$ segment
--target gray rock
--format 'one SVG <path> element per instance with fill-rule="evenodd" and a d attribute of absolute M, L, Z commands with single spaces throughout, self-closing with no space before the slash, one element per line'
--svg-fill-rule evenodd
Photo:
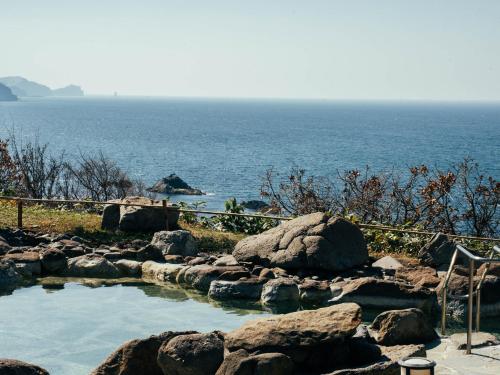
<path fill-rule="evenodd" d="M 142 272 L 142 263 L 137 261 L 126 259 L 120 259 L 114 263 L 115 265 L 120 271 L 124 276 L 139 277 L 141 276 Z"/>
<path fill-rule="evenodd" d="M 137 260 L 142 262 L 150 260 L 151 261 L 155 261 L 160 262 L 164 261 L 164 257 L 161 250 L 152 244 L 149 244 L 144 247 L 140 249 L 136 252 L 136 258 Z"/>
<path fill-rule="evenodd" d="M 5 254 L 10 250 L 11 250 L 11 247 L 4 238 L 0 236 L 0 255 L 4 255 Z"/>
<path fill-rule="evenodd" d="M 155 246 L 161 250 L 163 255 L 196 256 L 198 252 L 196 242 L 195 240 L 189 231 L 181 230 L 177 230 L 175 231 L 161 231 L 154 234 L 151 244 Z"/>
<path fill-rule="evenodd" d="M 456 244 L 451 240 L 443 233 L 437 233 L 431 238 L 429 242 L 424 245 L 419 251 L 418 256 L 423 264 L 434 267 L 438 267 L 449 264 L 452 256 L 455 250 Z"/>
<path fill-rule="evenodd" d="M 235 266 L 239 265 L 238 261 L 231 255 L 226 255 L 217 259 L 213 264 L 213 265 L 218 266 Z"/>
<path fill-rule="evenodd" d="M 377 316 L 370 327 L 370 334 L 378 344 L 389 346 L 395 345 L 420 344 L 431 342 L 439 338 L 434 328 L 429 323 L 421 310 L 412 308 L 410 309 L 387 311 Z"/>
<path fill-rule="evenodd" d="M 172 174 L 167 177 L 161 179 L 155 183 L 152 187 L 148 188 L 148 191 L 164 194 L 171 195 L 202 195 L 204 194 L 201 190 L 193 188 L 175 174 Z"/>
<path fill-rule="evenodd" d="M 0 359 L 0 374 L 5 375 L 49 375 L 49 373 L 45 370 L 40 367 L 24 362 L 18 360 L 10 359 Z"/>
<path fill-rule="evenodd" d="M 11 261 L 0 259 L 0 289 L 9 289 L 14 287 L 22 281 L 22 277 L 16 270 L 15 263 Z"/>
<path fill-rule="evenodd" d="M 365 263 L 368 259 L 367 247 L 362 233 L 357 226 L 341 218 L 330 218 L 324 213 L 315 213 L 306 215 L 284 223 L 261 234 L 245 238 L 236 245 L 233 255 L 238 262 L 251 262 L 264 265 L 273 265 L 287 270 L 292 269 L 319 269 L 329 271 L 342 271 Z"/>
<path fill-rule="evenodd" d="M 214 374 L 220 366 L 224 357 L 224 347 L 223 336 L 218 332 L 212 332 L 214 333 L 182 335 L 174 338 L 160 347 L 158 354 L 157 362 L 165 374 L 174 375 L 201 375 Z"/>
<path fill-rule="evenodd" d="M 142 276 L 145 278 L 150 278 L 161 281 L 170 281 L 172 282 L 176 280 L 177 276 L 180 271 L 184 266 L 178 264 L 164 263 L 159 263 L 152 261 L 147 261 L 142 264 Z"/>
<path fill-rule="evenodd" d="M 320 305 L 325 304 L 328 300 L 332 298 L 332 293 L 329 286 L 327 282 L 316 281 L 307 279 L 299 286 L 300 299 L 302 303 L 310 305 Z"/>
<path fill-rule="evenodd" d="M 216 300 L 245 299 L 257 300 L 260 298 L 262 290 L 262 282 L 255 278 L 251 278 L 249 279 L 244 279 L 236 281 L 219 280 L 215 280 L 211 282 L 208 294 L 209 297 Z"/>
<path fill-rule="evenodd" d="M 244 350 L 240 350 L 226 355 L 222 364 L 215 374 L 218 375 L 288 375 L 294 373 L 294 363 L 289 357 L 281 353 L 250 354 Z"/>
<path fill-rule="evenodd" d="M 122 274 L 118 268 L 112 263 L 100 256 L 85 255 L 78 257 L 72 258 L 67 261 L 67 269 L 63 273 L 64 276 L 73 277 L 108 278 L 117 278 L 122 276 Z"/>
<path fill-rule="evenodd" d="M 264 304 L 293 303 L 298 302 L 300 297 L 299 289 L 296 283 L 292 279 L 284 278 L 278 278 L 268 281 L 263 287 L 261 297 L 261 302 Z"/>
<path fill-rule="evenodd" d="M 9 253 L 3 257 L 6 260 L 10 260 L 14 262 L 21 273 L 29 277 L 32 275 L 41 275 L 41 267 L 40 256 L 38 252 L 32 251 L 26 251 L 28 252 L 13 253 Z"/>
<path fill-rule="evenodd" d="M 201 291 L 208 292 L 211 282 L 218 279 L 222 274 L 228 271 L 245 271 L 244 267 L 232 266 L 215 266 L 203 264 L 202 265 L 198 265 L 187 268 L 184 272 L 182 279 L 183 282 Z"/>
<path fill-rule="evenodd" d="M 40 257 L 42 269 L 44 273 L 50 274 L 54 274 L 62 271 L 66 268 L 67 264 L 67 258 L 64 252 L 58 249 L 48 249 L 40 253 Z"/>
<path fill-rule="evenodd" d="M 384 256 L 384 257 L 374 262 L 372 265 L 373 268 L 379 268 L 388 273 L 394 274 L 394 272 L 398 269 L 402 268 L 403 266 L 399 261 L 394 258 L 390 256 Z"/>
<path fill-rule="evenodd" d="M 435 312 L 438 306 L 436 293 L 424 288 L 416 288 L 404 283 L 387 280 L 383 280 L 370 277 L 365 277 L 357 279 L 344 281 L 332 285 L 331 289 L 334 296 L 330 303 L 354 302 L 359 304 L 365 308 L 384 309 L 390 308 L 394 309 L 419 308 L 427 313 L 431 313 Z"/>
<path fill-rule="evenodd" d="M 162 202 L 143 197 L 128 197 L 121 200 L 113 200 L 108 202 L 111 204 L 104 206 L 102 221 L 101 225 L 103 229 L 107 229 L 112 230 L 119 229 L 126 232 L 154 232 L 166 229 L 166 221 L 165 212 L 162 206 Z M 180 214 L 174 210 L 169 210 L 168 217 L 169 229 L 174 229 L 178 227 L 177 222 Z M 143 205 L 150 205 L 154 207 L 125 206 L 113 204 L 114 203 L 125 203 Z"/>

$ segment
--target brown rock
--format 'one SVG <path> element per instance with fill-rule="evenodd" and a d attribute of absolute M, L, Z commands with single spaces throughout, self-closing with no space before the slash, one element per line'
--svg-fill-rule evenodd
<path fill-rule="evenodd" d="M 47 371 L 35 365 L 24 362 L 18 360 L 10 359 L 0 359 L 0 374 L 5 375 L 50 375 Z"/>
<path fill-rule="evenodd" d="M 404 310 L 395 310 L 387 311 L 377 316 L 370 327 L 371 335 L 378 343 L 386 346 L 412 344 L 421 344 L 430 342 L 436 340 L 438 336 L 435 330 L 429 323 L 421 310 L 417 309 L 406 309 Z"/>
<path fill-rule="evenodd" d="M 395 277 L 398 280 L 406 282 L 417 287 L 431 288 L 435 288 L 440 282 L 440 278 L 439 278 L 436 270 L 430 267 L 418 267 L 414 268 L 401 268 L 396 270 Z"/>
<path fill-rule="evenodd" d="M 222 333 L 217 332 L 205 334 L 198 334 L 180 335 L 165 343 L 159 348 L 157 361 L 164 374 L 173 375 L 203 375 L 214 374 L 222 363 L 224 356 L 224 346 Z"/>
<path fill-rule="evenodd" d="M 216 373 L 216 375 L 288 375 L 293 373 L 294 369 L 294 363 L 289 357 L 281 353 L 250 354 L 243 350 L 239 350 L 229 354 L 224 359 L 224 361 Z"/>
<path fill-rule="evenodd" d="M 42 269 L 45 273 L 56 273 L 63 270 L 67 264 L 66 256 L 63 251 L 53 248 L 55 249 L 48 249 L 44 251 L 40 254 Z"/>
<path fill-rule="evenodd" d="M 167 342 L 179 335 L 190 334 L 194 332 L 172 332 L 168 331 L 157 336 L 152 336 L 146 339 L 139 339 L 128 341 L 121 346 L 114 352 L 97 368 L 90 375 L 136 375 L 140 374 L 157 375 L 163 375 L 163 372 L 157 363 L 158 350 L 162 344 Z"/>
<path fill-rule="evenodd" d="M 225 344 L 228 350 L 233 351 L 244 349 L 250 352 L 278 352 L 289 356 L 296 362 L 304 362 L 312 351 L 319 351 L 321 347 L 329 346 L 334 343 L 341 342 L 347 337 L 352 336 L 361 321 L 361 308 L 355 304 L 350 303 L 312 310 L 307 310 L 255 320 L 246 323 L 242 326 L 226 335 Z"/>
<path fill-rule="evenodd" d="M 364 277 L 358 279 L 340 282 L 332 285 L 332 293 L 334 292 L 333 288 L 336 288 L 332 302 L 351 302 L 358 303 L 364 307 L 373 308 L 386 308 L 401 309 L 414 307 L 419 308 L 427 312 L 433 312 L 437 306 L 437 298 L 436 293 L 424 288 L 413 287 L 404 283 L 370 277 Z"/>

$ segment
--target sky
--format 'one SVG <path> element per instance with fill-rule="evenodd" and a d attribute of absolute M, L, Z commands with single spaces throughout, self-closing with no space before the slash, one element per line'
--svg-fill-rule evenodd
<path fill-rule="evenodd" d="M 500 100 L 500 0 L 494 0 L 364 0 L 251 0 L 104 0 L 69 1 L 65 0 L 0 0 L 0 76 L 19 75 L 55 88 L 70 84 L 80 84 L 87 94 L 109 95 L 115 92 L 125 95 L 170 96 L 408 100 Z"/>

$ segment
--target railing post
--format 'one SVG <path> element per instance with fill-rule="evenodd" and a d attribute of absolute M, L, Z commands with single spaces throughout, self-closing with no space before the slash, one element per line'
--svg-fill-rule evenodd
<path fill-rule="evenodd" d="M 169 218 L 168 211 L 167 200 L 163 199 L 162 202 L 162 204 L 164 212 L 165 218 L 166 230 L 169 231 Z"/>
<path fill-rule="evenodd" d="M 455 249 L 455 250 L 451 259 L 450 263 L 449 268 L 445 277 L 443 285 L 442 298 L 442 306 L 441 329 L 441 333 L 443 337 L 446 333 L 446 318 L 447 306 L 446 308 L 447 302 L 447 289 L 448 283 L 450 278 L 458 256 L 458 249 Z"/>
<path fill-rule="evenodd" d="M 442 297 L 442 308 L 441 327 L 441 335 L 444 336 L 446 335 L 446 321 L 447 305 L 446 307 L 447 301 L 447 290 L 446 285 L 444 288 L 443 286 Z"/>
<path fill-rule="evenodd" d="M 23 202 L 20 198 L 18 201 L 17 199 L 17 227 L 20 229 L 22 229 L 23 225 Z"/>
<path fill-rule="evenodd" d="M 474 283 L 474 259 L 469 259 L 469 280 L 468 309 L 467 314 L 468 312 L 468 317 L 467 340 L 467 345 L 466 354 L 471 354 L 472 335 L 473 317 L 473 305 Z"/>

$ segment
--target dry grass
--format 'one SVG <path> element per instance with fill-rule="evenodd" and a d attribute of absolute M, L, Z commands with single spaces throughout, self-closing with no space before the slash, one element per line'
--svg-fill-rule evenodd
<path fill-rule="evenodd" d="M 89 213 L 84 211 L 66 210 L 59 208 L 50 208 L 40 205 L 24 205 L 23 210 L 23 227 L 29 230 L 52 233 L 62 233 L 80 231 L 86 231 L 90 232 L 99 230 L 100 226 L 100 216 L 94 213 Z M 17 226 L 17 210 L 16 203 L 12 201 L 0 201 L 0 227 L 8 227 L 13 228 Z"/>
<path fill-rule="evenodd" d="M 136 238 L 151 240 L 152 233 L 141 233 L 131 234 L 107 232 L 100 229 L 101 216 L 97 214 L 83 211 L 63 209 L 59 207 L 49 207 L 41 205 L 24 205 L 23 210 L 23 228 L 31 231 L 47 233 L 71 233 L 86 239 L 95 244 L 108 244 Z M 246 236 L 243 234 L 213 231 L 199 226 L 189 225 L 185 223 L 179 223 L 182 228 L 190 231 L 198 242 L 200 250 L 204 252 L 220 252 L 225 253 L 230 252 L 238 241 Z M 16 203 L 12 201 L 0 201 L 0 228 L 17 228 L 17 210 Z"/>

